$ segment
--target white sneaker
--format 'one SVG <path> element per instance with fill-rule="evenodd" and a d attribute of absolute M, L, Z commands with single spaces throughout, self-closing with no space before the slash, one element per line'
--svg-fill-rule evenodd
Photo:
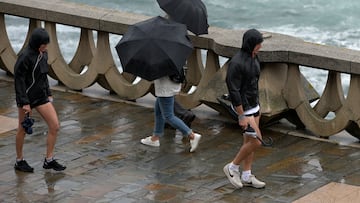
<path fill-rule="evenodd" d="M 230 163 L 226 165 L 225 165 L 223 169 L 224 172 L 231 184 L 235 186 L 237 188 L 242 188 L 243 186 L 243 185 L 240 179 L 240 173 L 241 172 L 237 171 L 230 170 L 229 165 L 230 167 Z"/>
<path fill-rule="evenodd" d="M 160 145 L 160 144 L 159 140 L 153 141 L 151 139 L 152 136 L 149 136 L 143 139 L 141 139 L 141 143 L 145 145 L 156 147 L 159 147 Z"/>
<path fill-rule="evenodd" d="M 265 187 L 266 183 L 265 185 L 265 182 L 259 181 L 254 175 L 250 175 L 249 180 L 250 181 L 246 181 L 242 180 L 242 182 L 244 186 L 248 186 L 256 188 L 261 188 Z"/>
<path fill-rule="evenodd" d="M 201 135 L 196 133 L 194 133 L 194 139 L 190 139 L 190 146 L 191 144 L 190 152 L 194 152 L 198 146 L 199 142 L 201 138 Z"/>

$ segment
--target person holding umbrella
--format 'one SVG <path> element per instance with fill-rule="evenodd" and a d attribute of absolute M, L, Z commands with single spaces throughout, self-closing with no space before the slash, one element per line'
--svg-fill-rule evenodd
<path fill-rule="evenodd" d="M 156 100 L 155 105 L 155 125 L 152 135 L 140 140 L 142 144 L 159 148 L 160 144 L 159 138 L 164 134 L 165 121 L 173 127 L 181 131 L 184 137 L 189 137 L 191 147 L 189 152 L 194 152 L 198 146 L 201 135 L 192 131 L 182 120 L 175 116 L 174 111 L 174 104 L 175 96 L 181 89 L 181 84 L 185 78 L 183 66 L 184 66 L 188 57 L 193 50 L 193 46 L 187 34 L 187 30 L 185 25 L 163 17 L 157 16 L 130 26 L 129 29 L 115 47 L 120 59 L 124 71 L 133 74 L 149 81 L 153 81 L 154 83 Z"/>
<path fill-rule="evenodd" d="M 224 172 L 231 184 L 238 188 L 245 186 L 251 186 L 257 188 L 261 188 L 265 187 L 265 183 L 257 179 L 251 172 L 251 168 L 254 158 L 254 153 L 261 144 L 257 136 L 261 138 L 261 133 L 259 127 L 260 113 L 259 96 L 258 83 L 260 72 L 260 63 L 258 59 L 257 54 L 262 46 L 263 38 L 262 34 L 257 29 L 250 29 L 244 33 L 243 38 L 242 46 L 239 52 L 230 60 L 227 71 L 226 82 L 232 104 L 237 113 L 239 126 L 244 130 L 243 137 L 243 144 L 239 151 L 231 163 L 226 164 L 223 169 Z M 240 176 L 239 167 L 242 162 L 243 164 L 243 170 Z"/>
<path fill-rule="evenodd" d="M 186 25 L 188 30 L 196 35 L 208 34 L 208 29 L 209 27 L 207 17 L 207 10 L 205 4 L 200 0 L 157 0 L 159 7 L 166 13 L 165 17 L 175 21 L 182 24 Z M 189 110 L 183 108 L 180 103 L 175 100 L 174 110 L 176 116 L 180 118 L 190 127 L 192 122 L 195 118 L 195 115 Z"/>
<path fill-rule="evenodd" d="M 19 171 L 26 172 L 33 172 L 34 170 L 26 161 L 23 156 L 23 147 L 25 135 L 25 129 L 22 123 L 26 117 L 32 113 L 32 109 L 36 109 L 48 125 L 47 146 L 46 156 L 43 163 L 43 169 L 53 169 L 56 171 L 63 171 L 66 167 L 60 164 L 53 158 L 59 123 L 56 111 L 52 103 L 52 97 L 47 76 L 49 69 L 47 62 L 47 54 L 46 49 L 49 42 L 49 36 L 45 29 L 41 28 L 36 28 L 32 33 L 30 37 L 28 46 L 21 52 L 16 62 L 14 69 L 14 81 L 15 85 L 16 101 L 18 109 L 18 128 L 16 136 L 16 162 L 14 168 Z"/>
<path fill-rule="evenodd" d="M 156 97 L 155 108 L 155 125 L 154 130 L 152 135 L 140 140 L 142 141 L 140 143 L 151 146 L 158 147 L 160 146 L 159 138 L 164 134 L 165 121 L 166 122 L 176 129 L 178 129 L 184 136 L 189 138 L 191 147 L 189 152 L 194 152 L 196 149 L 201 138 L 201 135 L 192 131 L 183 121 L 174 114 L 174 107 L 175 95 L 180 91 L 181 87 L 181 83 L 174 82 L 169 76 L 167 76 L 154 80 L 155 93 Z"/>

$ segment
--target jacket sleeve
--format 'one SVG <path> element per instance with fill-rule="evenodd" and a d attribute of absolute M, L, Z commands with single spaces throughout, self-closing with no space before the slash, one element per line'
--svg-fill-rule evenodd
<path fill-rule="evenodd" d="M 239 64 L 230 62 L 228 66 L 228 68 L 226 78 L 226 82 L 230 97 L 233 105 L 236 107 L 242 104 L 241 98 L 241 94 L 240 90 L 241 90 L 242 79 L 241 68 Z"/>
<path fill-rule="evenodd" d="M 19 61 L 15 64 L 15 68 L 14 79 L 15 89 L 17 105 L 20 107 L 21 107 L 30 103 L 26 91 L 26 82 L 25 84 L 26 72 L 28 71 L 28 67 L 24 61 L 19 58 Z"/>

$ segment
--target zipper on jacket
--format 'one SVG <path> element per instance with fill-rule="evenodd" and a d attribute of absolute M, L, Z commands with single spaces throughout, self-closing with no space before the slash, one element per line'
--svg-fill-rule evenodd
<path fill-rule="evenodd" d="M 41 52 L 38 56 L 32 72 L 32 83 L 26 90 L 26 95 L 35 83 L 35 71 L 37 66 L 42 58 L 42 54 Z"/>

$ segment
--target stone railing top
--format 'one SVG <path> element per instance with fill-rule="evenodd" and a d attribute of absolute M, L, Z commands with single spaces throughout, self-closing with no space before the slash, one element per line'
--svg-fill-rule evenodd
<path fill-rule="evenodd" d="M 128 26 L 151 17 L 142 15 L 119 11 L 112 9 L 108 9 L 57 0 L 49 0 L 45 1 L 39 0 L 0 0 L 0 13 L 36 19 L 44 21 L 55 22 L 61 24 L 101 31 L 122 35 L 126 32 Z M 262 62 L 277 62 L 292 63 L 301 65 L 353 74 L 360 74 L 360 51 L 337 47 L 306 42 L 298 38 L 275 33 L 265 33 L 271 37 L 265 39 L 262 50 L 259 55 Z M 203 49 L 209 49 L 222 56 L 231 57 L 241 47 L 242 35 L 245 30 L 229 30 L 210 26 L 209 30 L 209 34 L 198 36 L 191 35 L 194 46 Z"/>

